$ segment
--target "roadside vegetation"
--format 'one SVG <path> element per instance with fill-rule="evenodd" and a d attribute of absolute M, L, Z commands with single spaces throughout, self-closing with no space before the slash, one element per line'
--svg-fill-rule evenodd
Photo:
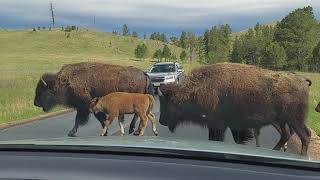
<path fill-rule="evenodd" d="M 232 32 L 231 27 L 227 24 L 212 27 L 200 35 L 190 32 L 182 31 L 180 36 L 167 37 L 166 33 L 154 32 L 149 35 L 131 31 L 127 24 L 123 25 L 121 32 L 100 32 L 93 29 L 85 29 L 74 26 L 69 26 L 57 28 L 43 27 L 38 27 L 22 30 L 14 30 L 0 29 L 0 69 L 0 123 L 32 117 L 43 113 L 41 109 L 34 107 L 33 101 L 36 84 L 40 76 L 45 72 L 57 72 L 64 64 L 87 61 L 133 66 L 146 70 L 155 62 L 176 60 L 182 63 L 187 73 L 193 68 L 207 64 L 212 64 L 222 62 L 233 62 L 251 64 L 261 67 L 275 70 L 294 71 L 311 79 L 313 83 L 311 87 L 308 122 L 310 127 L 320 134 L 320 115 L 313 110 L 320 99 L 320 43 L 320 25 L 314 16 L 312 6 L 294 10 L 278 22 L 264 25 L 257 23 L 255 27 L 239 32 Z M 55 110 L 61 110 L 60 106 Z"/>

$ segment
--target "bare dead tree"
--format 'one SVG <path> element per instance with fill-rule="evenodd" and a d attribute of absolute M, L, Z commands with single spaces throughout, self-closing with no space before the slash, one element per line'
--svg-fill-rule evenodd
<path fill-rule="evenodd" d="M 55 24 L 55 16 L 53 4 L 54 3 L 50 2 L 50 10 L 52 21 L 52 25 L 54 28 Z"/>

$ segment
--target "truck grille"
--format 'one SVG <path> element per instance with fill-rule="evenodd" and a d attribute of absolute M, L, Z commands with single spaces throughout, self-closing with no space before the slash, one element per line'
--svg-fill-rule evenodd
<path fill-rule="evenodd" d="M 164 77 L 152 77 L 151 80 L 153 82 L 163 82 L 164 81 Z"/>

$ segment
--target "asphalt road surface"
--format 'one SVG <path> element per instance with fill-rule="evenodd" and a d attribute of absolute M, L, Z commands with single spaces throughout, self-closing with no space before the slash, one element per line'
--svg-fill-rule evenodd
<path fill-rule="evenodd" d="M 71 112 L 65 114 L 45 119 L 46 120 L 35 121 L 31 123 L 0 130 L 0 140 L 12 140 L 33 139 L 56 138 L 60 138 L 67 137 L 67 134 L 73 126 L 76 113 L 75 112 Z M 177 128 L 175 133 L 170 132 L 167 127 L 163 126 L 158 123 L 158 128 L 159 136 L 164 137 L 170 137 L 195 140 L 200 139 L 208 139 L 208 130 L 204 128 L 198 126 L 187 124 Z M 262 147 L 269 148 L 273 148 L 279 139 L 280 137 L 278 133 L 271 125 L 262 129 L 260 138 Z M 93 115 L 91 115 L 88 124 L 82 127 L 80 127 L 78 132 L 76 135 L 80 137 L 99 136 L 100 124 Z M 118 124 L 115 119 L 108 132 L 109 135 L 119 135 L 119 129 Z M 125 130 L 127 136 L 128 134 L 128 128 L 133 116 L 134 115 L 125 115 Z M 226 134 L 225 143 L 234 143 L 230 130 L 228 128 Z M 155 115 L 159 118 L 159 102 L 157 98 L 153 111 Z M 150 120 L 144 136 L 153 136 Z M 247 144 L 255 147 L 255 141 L 254 139 Z M 138 123 L 137 121 L 136 127 L 138 127 Z"/>

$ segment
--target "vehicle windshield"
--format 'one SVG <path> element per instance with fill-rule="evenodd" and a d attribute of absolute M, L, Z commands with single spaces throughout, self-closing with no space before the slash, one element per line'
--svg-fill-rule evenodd
<path fill-rule="evenodd" d="M 30 0 L 26 1 L 12 0 L 0 0 L 0 151 L 3 144 L 38 144 L 64 144 L 76 146 L 80 144 L 138 147 L 136 145 L 163 149 L 167 148 L 194 151 L 202 151 L 237 154 L 250 157 L 256 155 L 281 159 L 296 157 L 310 162 L 320 160 L 320 1 L 301 0 L 297 1 L 281 0 L 263 1 L 241 0 L 218 1 L 202 0 L 174 0 L 170 1 L 150 0 L 88 0 L 70 1 L 60 0 L 48 1 Z"/>
<path fill-rule="evenodd" d="M 150 71 L 152 73 L 162 73 L 171 72 L 175 72 L 175 68 L 173 64 L 165 64 L 163 65 L 154 65 Z"/>

